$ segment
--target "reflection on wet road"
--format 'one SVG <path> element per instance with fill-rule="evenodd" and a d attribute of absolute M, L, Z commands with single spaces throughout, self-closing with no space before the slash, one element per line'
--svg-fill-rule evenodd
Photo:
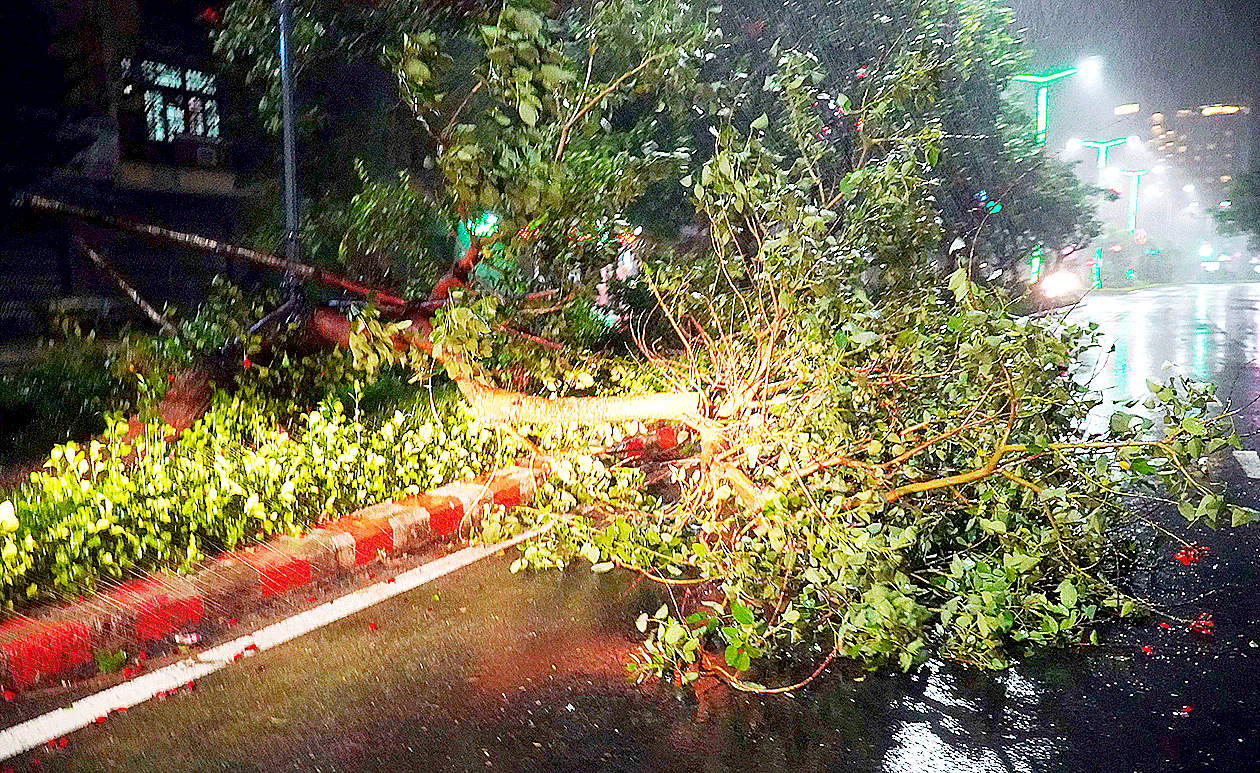
<path fill-rule="evenodd" d="M 1115 295 L 1102 294 L 1088 298 L 1070 314 L 1069 320 L 1080 324 L 1095 322 L 1103 335 L 1101 347 L 1085 358 L 1095 376 L 1092 385 L 1115 403 L 1145 395 L 1147 379 L 1165 380 L 1174 372 L 1196 381 L 1215 381 L 1223 394 L 1227 394 L 1242 370 L 1256 362 L 1260 353 L 1260 284 L 1195 285 L 1150 289 Z"/>
<path fill-rule="evenodd" d="M 461 771 L 498 769 L 532 771 L 884 771 L 891 773 L 1038 771 L 1255 771 L 1260 745 L 1260 605 L 1256 564 L 1260 541 L 1251 531 L 1232 537 L 1185 529 L 1188 538 L 1210 546 L 1210 559 L 1188 567 L 1173 561 L 1167 546 L 1147 583 L 1151 595 L 1177 617 L 1216 616 L 1213 636 L 1198 636 L 1177 620 L 1118 627 L 1105 634 L 1103 647 L 1053 653 L 995 674 L 933 661 L 913 674 L 869 675 L 838 665 L 799 696 L 760 699 L 710 690 L 699 707 L 694 694 L 663 685 L 637 686 L 626 681 L 623 665 L 634 648 L 633 616 L 656 605 L 650 591 L 622 577 L 577 571 L 522 578 L 506 573 L 507 560 L 490 562 L 403 596 L 207 678 L 193 693 L 139 707 L 75 735 L 68 748 L 44 759 L 43 769 L 134 771 Z M 1257 391 L 1253 362 L 1260 351 L 1260 285 L 1169 288 L 1089 299 L 1072 317 L 1098 321 L 1108 341 L 1092 364 L 1110 400 L 1142 395 L 1146 379 L 1161 379 L 1167 361 L 1191 378 L 1217 380 L 1223 393 L 1246 400 Z"/>

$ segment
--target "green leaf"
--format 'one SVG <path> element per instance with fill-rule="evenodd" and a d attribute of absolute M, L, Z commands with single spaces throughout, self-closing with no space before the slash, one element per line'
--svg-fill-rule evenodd
<path fill-rule="evenodd" d="M 1006 524 L 999 520 L 978 519 L 978 522 L 982 529 L 989 533 L 998 534 L 1007 534 L 1007 529 Z"/>
<path fill-rule="evenodd" d="M 1206 432 L 1206 428 L 1201 420 L 1193 417 L 1187 417 L 1181 421 L 1181 428 L 1188 433 L 1194 436 L 1199 437 L 1203 436 Z"/>
<path fill-rule="evenodd" d="M 518 111 L 523 122 L 533 128 L 536 124 L 539 116 L 537 110 L 530 102 L 522 101 L 518 107 Z"/>
<path fill-rule="evenodd" d="M 733 600 L 731 604 L 731 612 L 732 616 L 736 621 L 745 626 L 752 625 L 754 620 L 753 614 L 749 609 L 738 602 Z"/>
<path fill-rule="evenodd" d="M 1230 506 L 1231 520 L 1231 526 L 1238 527 L 1250 524 L 1254 520 L 1256 513 L 1251 509 L 1239 506 L 1233 505 Z"/>
<path fill-rule="evenodd" d="M 1071 608 L 1076 605 L 1078 598 L 1078 593 L 1076 588 L 1069 579 L 1064 579 L 1058 587 L 1059 594 L 1061 603 L 1066 607 Z"/>
<path fill-rule="evenodd" d="M 667 644 L 675 645 L 683 638 L 685 631 L 683 627 L 676 623 L 672 623 L 665 629 L 664 639 Z"/>
<path fill-rule="evenodd" d="M 765 130 L 769 124 L 769 117 L 764 113 L 751 123 L 751 128 L 757 130 Z"/>

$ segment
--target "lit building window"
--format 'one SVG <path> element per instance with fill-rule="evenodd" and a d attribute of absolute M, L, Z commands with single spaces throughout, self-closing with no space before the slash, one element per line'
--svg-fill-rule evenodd
<path fill-rule="evenodd" d="M 216 97 L 217 89 L 213 75 L 196 69 L 184 68 L 144 59 L 136 66 L 129 60 L 122 60 L 123 77 L 133 82 L 143 93 L 146 134 L 148 141 L 169 142 L 181 137 L 220 138 L 219 104 Z"/>
<path fill-rule="evenodd" d="M 1223 183 L 1228 183 L 1232 181 L 1232 176 L 1227 174 L 1220 177 L 1220 181 Z"/>

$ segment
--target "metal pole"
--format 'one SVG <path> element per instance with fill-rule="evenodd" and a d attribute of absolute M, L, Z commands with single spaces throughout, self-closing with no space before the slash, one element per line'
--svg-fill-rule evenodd
<path fill-rule="evenodd" d="M 1037 96 L 1037 112 L 1038 110 L 1036 142 L 1039 147 L 1044 146 L 1047 141 L 1048 86 L 1043 86 L 1038 89 Z"/>
<path fill-rule="evenodd" d="M 279 14 L 281 87 L 282 97 L 283 157 L 283 178 L 285 229 L 285 249 L 287 261 L 298 263 L 300 256 L 295 139 L 294 82 L 290 35 L 292 11 L 292 0 L 277 0 Z M 297 292 L 299 287 L 296 275 L 286 272 L 283 284 L 286 293 Z"/>

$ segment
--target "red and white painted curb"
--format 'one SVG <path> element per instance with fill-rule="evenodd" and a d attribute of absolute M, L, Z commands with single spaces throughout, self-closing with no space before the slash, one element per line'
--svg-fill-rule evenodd
<path fill-rule="evenodd" d="M 494 545 L 466 548 L 400 574 L 390 580 L 353 591 L 329 602 L 202 652 L 194 656 L 155 670 L 77 701 L 70 706 L 52 711 L 0 732 L 0 761 L 58 740 L 73 732 L 102 721 L 115 712 L 123 711 L 160 695 L 165 695 L 193 685 L 195 681 L 236 661 L 282 644 L 329 623 L 360 611 L 388 598 L 415 588 L 545 532 L 545 527 Z"/>
<path fill-rule="evenodd" d="M 249 549 L 228 553 L 209 561 L 199 572 L 185 577 L 157 573 L 73 604 L 0 623 L 0 684 L 5 700 L 42 683 L 92 675 L 96 670 L 95 653 L 114 653 L 123 650 L 144 652 L 152 644 L 193 628 L 230 627 L 235 618 L 270 600 L 291 594 L 327 578 L 350 573 L 365 565 L 455 535 L 487 505 L 514 506 L 530 500 L 544 467 L 512 467 L 469 481 L 451 483 L 429 492 L 371 506 L 315 528 L 299 538 L 282 536 Z"/>

